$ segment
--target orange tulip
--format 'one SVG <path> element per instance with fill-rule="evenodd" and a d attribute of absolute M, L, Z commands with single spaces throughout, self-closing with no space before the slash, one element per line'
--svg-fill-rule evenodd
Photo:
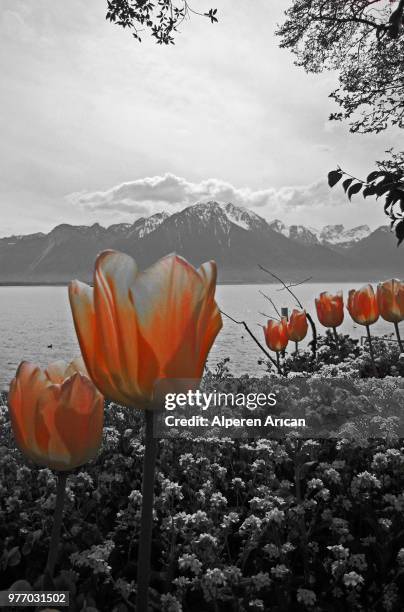
<path fill-rule="evenodd" d="M 267 346 L 273 351 L 277 352 L 281 352 L 286 349 L 289 340 L 287 319 L 284 316 L 280 321 L 268 320 L 267 326 L 264 329 L 264 333 Z"/>
<path fill-rule="evenodd" d="M 387 321 L 393 323 L 398 323 L 404 320 L 404 283 L 396 279 L 391 280 L 380 283 L 377 288 L 377 299 L 380 315 Z"/>
<path fill-rule="evenodd" d="M 368 326 L 371 325 L 377 321 L 379 317 L 379 310 L 377 302 L 377 299 L 372 286 L 369 283 L 358 290 L 351 289 L 349 292 L 347 307 L 351 317 L 357 324 Z"/>
<path fill-rule="evenodd" d="M 95 457 L 101 444 L 103 423 L 103 398 L 86 374 L 82 360 L 75 360 L 69 365 L 62 361 L 54 362 L 43 372 L 40 367 L 28 362 L 21 363 L 11 384 L 8 399 L 12 427 L 18 447 L 28 458 L 38 464 L 59 471 L 71 470 L 86 463 Z"/>
<path fill-rule="evenodd" d="M 75 326 L 83 357 L 92 380 L 104 395 L 122 404 L 147 408 L 149 404 L 155 382 L 160 379 L 197 379 L 201 378 L 209 350 L 222 325 L 222 319 L 214 298 L 216 283 L 216 266 L 214 262 L 205 263 L 197 270 L 183 258 L 175 255 L 166 256 L 144 272 L 139 272 L 135 262 L 129 255 L 109 250 L 100 254 L 96 260 L 94 278 L 94 289 L 76 280 L 71 283 L 69 289 L 70 300 Z"/>
<path fill-rule="evenodd" d="M 342 291 L 341 291 L 334 295 L 327 292 L 322 292 L 319 297 L 315 299 L 315 302 L 318 318 L 321 324 L 326 327 L 335 328 L 342 324 L 344 317 L 344 308 Z"/>
<path fill-rule="evenodd" d="M 307 317 L 305 310 L 301 311 L 294 309 L 289 319 L 287 327 L 289 339 L 294 342 L 300 342 L 306 337 L 308 329 Z"/>

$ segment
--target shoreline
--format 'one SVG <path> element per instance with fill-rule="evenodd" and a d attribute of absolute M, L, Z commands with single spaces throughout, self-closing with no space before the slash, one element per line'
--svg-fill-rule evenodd
<path fill-rule="evenodd" d="M 22 282 L 15 281 L 15 282 L 0 281 L 0 287 L 67 287 L 71 281 L 49 282 L 44 281 Z M 311 284 L 315 285 L 327 283 L 341 283 L 345 284 L 350 283 L 362 284 L 370 283 L 377 284 L 380 280 L 380 276 L 375 279 L 356 279 L 338 278 L 334 279 L 329 277 L 322 279 L 315 280 L 311 279 L 306 283 L 307 285 Z M 229 281 L 218 281 L 216 286 L 234 286 L 277 285 L 282 284 L 277 281 L 265 280 L 260 280 L 240 281 L 233 280 Z M 91 286 L 94 284 L 92 282 L 81 281 Z M 290 278 L 285 275 L 286 282 Z"/>

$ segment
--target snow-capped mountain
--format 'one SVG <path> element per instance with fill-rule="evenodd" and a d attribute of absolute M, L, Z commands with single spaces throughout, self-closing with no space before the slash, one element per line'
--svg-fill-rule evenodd
<path fill-rule="evenodd" d="M 276 231 L 289 238 L 305 244 L 320 244 L 332 246 L 337 246 L 343 248 L 348 248 L 368 236 L 371 232 L 370 228 L 366 225 L 362 225 L 348 229 L 341 224 L 331 225 L 327 225 L 320 229 L 309 226 L 297 225 L 292 225 L 288 226 L 277 219 L 269 223 L 269 226 Z"/>
<path fill-rule="evenodd" d="M 320 239 L 322 243 L 335 244 L 333 245 L 349 246 L 367 237 L 371 232 L 370 228 L 366 225 L 362 225 L 347 229 L 342 225 L 338 224 L 339 225 L 327 225 L 320 231 Z"/>
<path fill-rule="evenodd" d="M 320 244 L 321 242 L 319 238 L 320 231 L 317 229 L 312 227 L 308 227 L 301 225 L 291 225 L 289 226 L 277 219 L 276 219 L 269 223 L 269 226 L 274 230 L 291 239 L 302 243 L 303 244 Z"/>
<path fill-rule="evenodd" d="M 267 222 L 261 217 L 252 211 L 247 209 L 243 207 L 233 205 L 231 202 L 227 204 L 222 204 L 220 205 L 223 209 L 229 220 L 233 223 L 246 230 L 261 229 L 267 226 Z"/>
<path fill-rule="evenodd" d="M 169 214 L 165 212 L 160 212 L 162 213 L 157 213 L 149 217 L 142 217 L 137 220 L 131 227 L 130 224 L 126 233 L 128 237 L 140 239 L 141 238 L 153 231 L 162 223 L 168 218 Z"/>
<path fill-rule="evenodd" d="M 196 266 L 212 258 L 217 262 L 221 282 L 268 282 L 268 277 L 259 269 L 258 264 L 266 265 L 286 278 L 297 279 L 305 275 L 326 281 L 382 277 L 386 275 L 402 276 L 402 251 L 396 248 L 394 237 L 384 228 L 371 232 L 366 225 L 346 230 L 341 224 L 320 229 L 298 225 L 287 226 L 278 219 L 270 223 L 251 210 L 233 204 L 210 201 L 197 203 L 172 214 L 164 212 L 137 219 L 133 224 L 121 223 L 105 228 L 97 223 L 90 226 L 59 225 L 47 234 L 34 234 L 0 239 L 0 283 L 43 283 L 66 282 L 75 277 L 91 283 L 95 257 L 101 250 L 113 248 L 134 256 L 141 270 L 172 251 L 180 254 Z"/>

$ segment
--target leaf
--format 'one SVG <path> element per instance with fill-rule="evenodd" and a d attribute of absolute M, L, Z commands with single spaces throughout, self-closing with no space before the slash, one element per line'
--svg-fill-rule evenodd
<path fill-rule="evenodd" d="M 383 175 L 383 172 L 379 171 L 372 171 L 367 177 L 366 182 L 369 183 L 373 182 L 375 179 Z"/>
<path fill-rule="evenodd" d="M 385 194 L 394 188 L 394 184 L 390 182 L 381 181 L 378 185 L 375 186 L 375 191 L 377 198 Z"/>
<path fill-rule="evenodd" d="M 335 186 L 340 180 L 342 178 L 343 174 L 341 170 L 335 170 L 328 173 L 328 183 L 331 188 Z"/>
<path fill-rule="evenodd" d="M 363 191 L 362 194 L 364 198 L 367 198 L 368 196 L 372 196 L 376 194 L 375 188 L 376 190 L 376 188 L 374 184 L 371 185 L 367 186 L 366 186 Z"/>
<path fill-rule="evenodd" d="M 361 183 L 354 183 L 348 190 L 348 196 L 350 201 L 352 197 L 352 196 L 356 194 L 362 190 L 363 184 Z"/>
<path fill-rule="evenodd" d="M 354 179 L 353 178 L 349 178 L 345 180 L 344 180 L 342 184 L 343 187 L 346 194 L 348 188 L 349 188 Z"/>
<path fill-rule="evenodd" d="M 400 221 L 396 226 L 395 228 L 395 232 L 398 239 L 397 247 L 403 242 L 404 238 L 404 221 Z"/>

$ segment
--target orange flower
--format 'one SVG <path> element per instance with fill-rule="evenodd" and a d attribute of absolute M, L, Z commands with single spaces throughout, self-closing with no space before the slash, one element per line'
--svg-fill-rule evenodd
<path fill-rule="evenodd" d="M 76 330 L 84 360 L 91 378 L 104 395 L 122 404 L 146 408 L 151 400 L 154 383 L 160 379 L 199 379 L 202 375 L 208 353 L 215 338 L 222 326 L 222 319 L 214 298 L 216 283 L 216 266 L 214 262 L 205 263 L 197 270 L 183 258 L 175 255 L 166 256 L 144 272 L 139 272 L 135 262 L 129 255 L 109 250 L 100 254 L 96 260 L 93 288 L 77 281 L 71 283 L 69 289 L 70 301 Z"/>
<path fill-rule="evenodd" d="M 376 322 L 379 317 L 379 310 L 377 302 L 377 299 L 372 286 L 369 283 L 358 290 L 353 289 L 349 291 L 347 306 L 350 315 L 355 322 L 361 325 L 370 325 Z"/>
<path fill-rule="evenodd" d="M 342 324 L 344 317 L 344 311 L 343 296 L 341 290 L 337 294 L 333 295 L 326 292 L 322 292 L 319 297 L 315 299 L 315 303 L 317 312 L 318 319 L 323 326 L 334 328 L 339 326 Z"/>
<path fill-rule="evenodd" d="M 101 443 L 103 423 L 103 398 L 86 374 L 84 365 L 81 360 L 75 360 L 69 365 L 62 361 L 54 362 L 43 372 L 40 367 L 28 362 L 21 363 L 11 384 L 8 399 L 12 427 L 18 447 L 26 456 L 37 464 L 61 471 L 71 470 L 86 463 L 96 456 Z"/>
<path fill-rule="evenodd" d="M 404 320 L 404 283 L 396 279 L 382 282 L 377 286 L 377 298 L 380 315 L 387 321 L 393 323 L 398 323 Z"/>
<path fill-rule="evenodd" d="M 294 342 L 300 342 L 306 337 L 308 328 L 307 318 L 305 310 L 301 311 L 294 309 L 291 315 L 287 325 L 289 339 Z"/>
<path fill-rule="evenodd" d="M 264 333 L 267 346 L 273 351 L 278 352 L 285 350 L 289 340 L 287 319 L 284 316 L 280 321 L 268 320 L 267 326 L 264 329 Z"/>

